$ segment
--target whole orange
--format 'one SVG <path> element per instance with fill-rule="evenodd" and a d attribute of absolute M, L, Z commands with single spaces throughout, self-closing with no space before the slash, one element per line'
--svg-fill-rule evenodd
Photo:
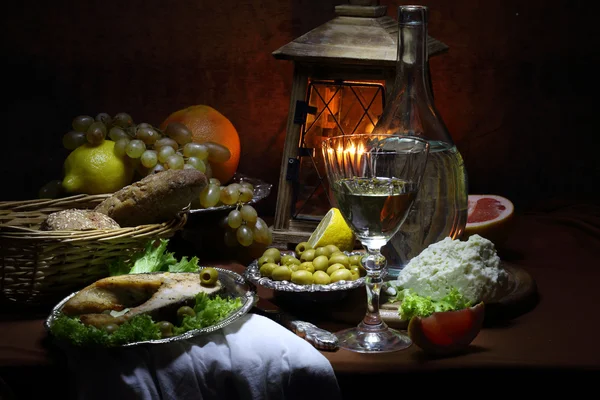
<path fill-rule="evenodd" d="M 228 148 L 231 153 L 230 159 L 223 163 L 211 163 L 212 172 L 214 177 L 218 179 L 223 183 L 230 181 L 238 167 L 241 149 L 239 135 L 236 129 L 228 118 L 215 109 L 207 105 L 196 105 L 174 112 L 165 119 L 160 126 L 160 130 L 164 130 L 169 123 L 174 122 L 184 123 L 191 131 L 193 136 L 193 142 L 199 143 L 208 142 L 214 142 L 222 145 Z"/>

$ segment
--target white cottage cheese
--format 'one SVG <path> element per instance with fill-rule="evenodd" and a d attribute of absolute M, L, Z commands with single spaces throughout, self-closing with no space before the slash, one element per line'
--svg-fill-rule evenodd
<path fill-rule="evenodd" d="M 506 271 L 500 267 L 500 259 L 497 254 L 493 242 L 475 234 L 469 237 L 468 241 L 454 240 L 448 237 L 441 241 L 431 245 L 410 261 L 400 273 L 396 281 L 390 283 L 400 289 L 412 289 L 418 294 L 425 297 L 429 296 L 433 300 L 439 300 L 448 294 L 453 286 L 474 304 L 479 301 L 488 301 L 494 298 L 499 290 L 504 289 L 508 283 L 508 276 Z"/>

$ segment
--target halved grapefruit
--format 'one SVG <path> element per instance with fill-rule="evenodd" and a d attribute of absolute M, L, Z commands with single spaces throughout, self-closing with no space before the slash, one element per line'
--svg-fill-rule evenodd
<path fill-rule="evenodd" d="M 422 318 L 417 316 L 411 318 L 408 328 L 408 332 L 414 344 L 426 352 L 431 354 L 440 355 L 446 355 L 455 354 L 464 351 L 476 337 L 479 333 L 483 324 L 485 307 L 483 301 L 474 306 L 456 311 L 436 312 L 427 317 Z"/>
<path fill-rule="evenodd" d="M 466 226 L 462 237 L 463 241 L 473 234 L 477 234 L 497 244 L 503 242 L 508 235 L 510 225 L 514 212 L 514 204 L 508 199 L 498 195 L 480 195 L 470 194 L 468 197 L 468 217 Z"/>

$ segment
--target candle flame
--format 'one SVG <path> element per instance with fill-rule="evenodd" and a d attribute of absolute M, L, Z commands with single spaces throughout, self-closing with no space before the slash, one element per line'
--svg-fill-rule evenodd
<path fill-rule="evenodd" d="M 357 145 L 353 143 L 348 147 L 344 148 L 343 144 L 339 143 L 337 148 L 328 148 L 327 150 L 329 157 L 332 157 L 335 152 L 335 157 L 342 160 L 348 161 L 352 164 L 355 164 L 356 161 L 360 161 L 365 152 L 365 147 L 363 143 L 360 143 Z"/>
<path fill-rule="evenodd" d="M 354 164 L 361 159 L 362 154 L 364 153 L 365 149 L 364 145 L 361 143 L 357 145 L 353 143 L 350 146 L 344 149 L 342 146 L 338 146 L 337 154 L 347 160 L 352 164 Z"/>

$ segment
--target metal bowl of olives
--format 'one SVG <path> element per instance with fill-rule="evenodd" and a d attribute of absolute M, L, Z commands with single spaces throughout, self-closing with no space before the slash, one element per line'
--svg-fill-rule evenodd
<path fill-rule="evenodd" d="M 323 246 L 329 248 L 305 249 L 301 244 L 294 250 L 279 250 L 275 248 L 268 248 L 259 259 L 253 261 L 245 270 L 244 277 L 253 284 L 272 289 L 277 292 L 306 294 L 315 300 L 337 298 L 340 296 L 327 296 L 326 293 L 339 293 L 364 286 L 366 272 L 359 262 L 364 255 L 364 251 L 341 252 L 334 246 Z"/>

